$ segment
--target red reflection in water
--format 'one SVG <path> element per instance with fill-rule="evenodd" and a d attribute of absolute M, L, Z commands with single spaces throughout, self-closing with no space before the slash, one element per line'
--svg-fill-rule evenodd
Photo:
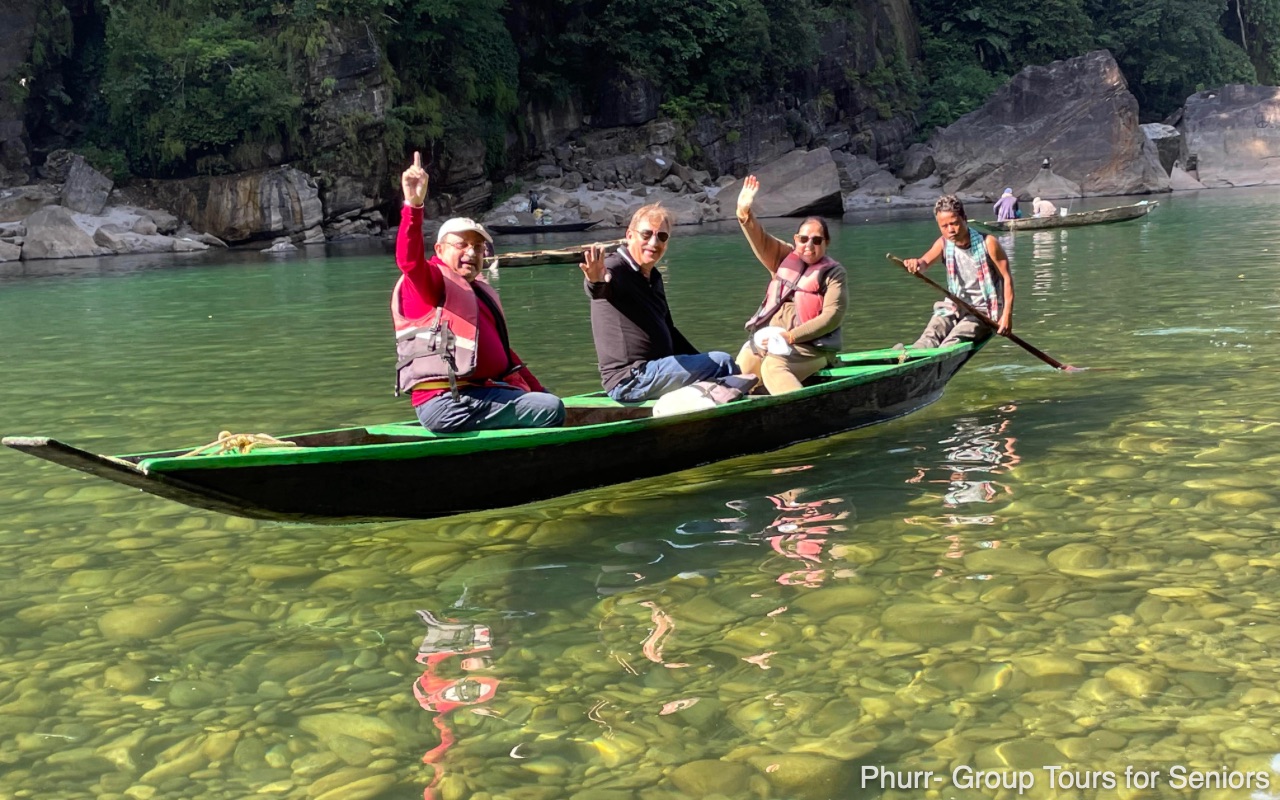
<path fill-rule="evenodd" d="M 828 577 L 828 569 L 821 567 L 831 534 L 846 531 L 848 527 L 842 522 L 851 516 L 850 510 L 830 508 L 847 502 L 837 497 L 806 501 L 801 500 L 804 489 L 798 488 L 767 496 L 778 514 L 761 534 L 776 553 L 786 558 L 801 562 L 802 568 L 784 572 L 776 579 L 779 584 L 812 587 L 821 586 Z M 836 577 L 850 577 L 856 573 L 852 570 L 837 570 L 832 574 Z"/>
<path fill-rule="evenodd" d="M 483 713 L 489 709 L 475 708 L 495 697 L 499 681 L 495 678 L 468 674 L 489 667 L 488 657 L 474 655 L 492 650 L 490 628 L 482 625 L 439 620 L 428 611 L 421 610 L 417 613 L 429 629 L 418 651 L 417 661 L 426 665 L 425 671 L 414 683 L 414 695 L 423 708 L 434 713 L 433 721 L 440 734 L 440 744 L 424 755 L 422 762 L 435 765 L 433 780 L 424 790 L 424 800 L 438 800 L 437 787 L 444 773 L 440 763 L 447 751 L 457 741 L 452 729 L 447 723 L 446 715 L 458 708 L 470 707 L 474 713 Z M 458 660 L 457 667 L 466 674 L 460 677 L 450 678 L 437 674 L 440 664 L 456 656 L 469 656 Z"/>

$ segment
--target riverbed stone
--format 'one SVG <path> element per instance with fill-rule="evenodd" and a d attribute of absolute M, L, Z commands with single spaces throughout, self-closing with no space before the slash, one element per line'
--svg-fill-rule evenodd
<path fill-rule="evenodd" d="M 1153 672 L 1132 665 L 1119 665 L 1108 670 L 1104 676 L 1107 684 L 1112 688 L 1130 697 L 1142 699 L 1162 691 L 1168 682 L 1163 677 Z"/>
<path fill-rule="evenodd" d="M 111 610 L 98 619 L 98 627 L 106 638 L 119 641 L 134 639 L 148 639 L 163 635 L 171 631 L 187 619 L 191 612 L 187 606 L 180 604 L 160 605 L 136 604 L 130 606 Z"/>
<path fill-rule="evenodd" d="M 940 643 L 960 641 L 971 637 L 974 627 L 982 617 L 982 612 L 974 607 L 925 603 L 897 603 L 887 608 L 881 616 L 881 624 L 909 641 L 919 643 Z"/>

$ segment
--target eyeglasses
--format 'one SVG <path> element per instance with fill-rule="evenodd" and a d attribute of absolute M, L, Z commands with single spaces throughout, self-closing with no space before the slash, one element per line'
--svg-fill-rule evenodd
<path fill-rule="evenodd" d="M 647 241 L 656 236 L 658 242 L 663 243 L 668 241 L 670 234 L 665 231 L 639 230 L 635 232 L 642 241 Z"/>
<path fill-rule="evenodd" d="M 811 236 L 805 235 L 796 235 L 796 241 L 800 244 L 812 243 L 815 247 L 823 245 L 826 240 L 822 235 Z"/>
<path fill-rule="evenodd" d="M 449 245 L 461 251 L 471 250 L 474 251 L 483 251 L 484 247 L 484 243 L 477 243 L 473 244 L 457 240 L 445 240 L 445 244 Z"/>

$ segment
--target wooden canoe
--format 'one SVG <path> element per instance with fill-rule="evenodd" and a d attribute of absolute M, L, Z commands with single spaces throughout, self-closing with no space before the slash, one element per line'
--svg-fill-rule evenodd
<path fill-rule="evenodd" d="M 293 446 L 190 455 L 191 448 L 114 456 L 98 455 L 46 437 L 5 437 L 4 446 L 191 506 L 249 518 L 322 523 L 436 517 L 539 501 L 593 488 L 662 475 L 729 458 L 767 451 L 904 416 L 938 399 L 950 379 L 981 346 L 963 343 L 928 350 L 882 350 L 843 354 L 838 365 L 819 374 L 812 385 L 783 396 L 752 396 L 713 408 L 675 416 L 652 417 L 651 403 L 623 406 L 598 393 L 566 398 L 567 420 L 564 428 L 513 430 L 441 435 L 428 432 L 415 421 L 331 430 L 279 437 Z M 482 480 L 437 481 L 447 475 L 484 476 Z"/>
<path fill-rule="evenodd" d="M 994 231 L 1014 231 L 1039 230 L 1118 222 L 1145 216 L 1158 205 L 1158 201 L 1143 201 L 1130 205 L 1045 217 L 1025 217 L 1004 221 L 991 221 L 976 223 L 985 228 Z"/>
<path fill-rule="evenodd" d="M 611 241 L 576 245 L 568 248 L 502 253 L 485 259 L 486 267 L 492 267 L 496 261 L 499 268 L 518 267 L 551 264 L 576 264 L 582 262 L 582 253 L 588 247 L 595 245 L 610 247 L 617 245 L 619 241 Z"/>
<path fill-rule="evenodd" d="M 547 233 L 584 231 L 599 224 L 599 220 L 588 220 L 578 222 L 556 223 L 525 225 L 508 225 L 492 224 L 485 227 L 494 234 L 504 234 Z"/>

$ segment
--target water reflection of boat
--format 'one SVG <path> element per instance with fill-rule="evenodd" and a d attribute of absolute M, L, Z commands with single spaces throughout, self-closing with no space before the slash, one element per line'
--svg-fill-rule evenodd
<path fill-rule="evenodd" d="M 761 497 L 725 501 L 725 511 L 714 517 L 688 520 L 677 525 L 672 538 L 652 537 L 619 543 L 617 551 L 635 557 L 619 564 L 603 565 L 595 589 L 604 596 L 633 592 L 638 586 L 677 577 L 714 577 L 719 571 L 715 566 L 719 559 L 710 548 L 741 546 L 767 550 L 768 554 L 761 568 L 773 574 L 780 556 L 783 560 L 776 582 L 783 585 L 820 586 L 828 579 L 852 577 L 856 571 L 842 567 L 831 553 L 855 521 L 854 505 L 842 497 L 815 497 L 815 489 L 798 486 Z M 775 471 L 779 474 L 797 471 L 794 467 Z"/>
<path fill-rule="evenodd" d="M 949 546 L 943 557 L 960 560 L 972 548 L 987 549 L 999 548 L 1003 542 L 997 539 L 964 536 L 965 529 L 995 526 L 998 520 L 993 508 L 983 508 L 1013 494 L 1011 487 L 995 479 L 1021 462 L 1016 450 L 1016 437 L 1011 435 L 1009 415 L 1018 407 L 1011 405 L 1000 408 L 996 420 L 967 417 L 956 420 L 953 434 L 941 440 L 942 457 L 936 465 L 921 467 L 905 482 L 916 484 L 933 484 L 942 487 L 941 503 L 947 513 L 940 516 L 914 516 L 904 520 L 909 524 L 940 527 Z M 945 570 L 939 569 L 935 576 L 942 576 Z"/>
<path fill-rule="evenodd" d="M 963 344 L 917 351 L 885 350 L 842 354 L 837 365 L 818 374 L 813 384 L 784 396 L 754 396 L 693 413 L 653 418 L 652 403 L 620 405 L 601 393 L 565 398 L 568 415 L 565 428 L 439 435 L 430 433 L 415 422 L 363 426 L 274 438 L 242 433 L 247 446 L 169 450 L 120 456 L 97 455 L 45 437 L 8 437 L 3 444 L 36 456 L 189 505 L 252 518 L 333 523 L 369 519 L 426 518 L 532 502 L 597 487 L 666 474 L 733 457 L 769 451 L 900 417 L 939 399 L 947 383 L 981 345 Z M 456 481 L 447 493 L 420 490 L 439 474 L 501 476 L 498 488 L 490 481 Z"/>

